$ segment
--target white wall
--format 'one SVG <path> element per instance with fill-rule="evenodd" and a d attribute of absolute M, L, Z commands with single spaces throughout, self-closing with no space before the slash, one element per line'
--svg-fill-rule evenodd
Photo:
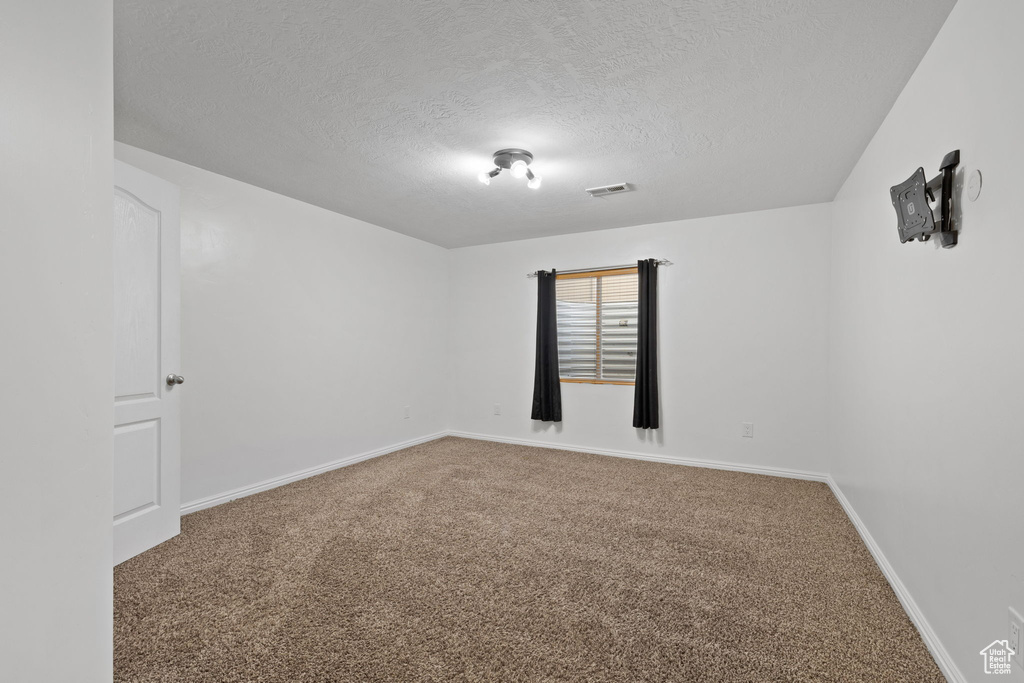
<path fill-rule="evenodd" d="M 1021 265 L 1024 243 L 1020 198 L 1024 180 L 1024 137 L 1022 133 L 1024 46 L 1018 33 L 1024 22 L 1024 4 L 1016 0 L 960 0 L 914 75 L 842 189 L 833 206 L 830 356 L 832 473 L 968 680 L 984 680 L 979 650 L 994 639 L 1007 637 L 1007 605 L 1024 611 L 1024 463 L 1019 431 L 1024 408 L 1024 269 Z M 888 189 L 922 165 L 931 178 L 945 153 L 959 147 L 966 170 L 982 169 L 985 185 L 977 203 L 964 199 L 961 244 L 950 251 L 930 244 L 899 244 Z"/>
<path fill-rule="evenodd" d="M 829 233 L 829 205 L 801 207 L 675 222 L 458 249 L 452 252 L 453 370 L 451 427 L 457 431 L 567 445 L 769 467 L 822 472 L 826 441 L 826 352 Z M 659 269 L 662 429 L 648 435 L 632 427 L 633 386 L 562 384 L 563 420 L 560 427 L 531 421 L 537 282 L 524 276 L 539 269 L 567 269 L 633 263 L 639 258 L 667 258 L 675 264 Z M 741 422 L 755 422 L 755 438 L 741 438 Z M 493 404 L 502 404 L 502 416 L 493 415 Z"/>
<path fill-rule="evenodd" d="M 109 0 L 5 0 L 0 11 L 0 336 L 0 680 L 109 682 L 112 675 L 112 522 L 111 475 L 113 370 L 112 256 L 112 8 Z"/>
<path fill-rule="evenodd" d="M 444 430 L 446 419 L 444 406 L 447 310 L 448 252 L 442 248 L 135 148 L 116 143 L 115 157 L 175 183 L 181 188 L 182 264 L 182 374 L 186 378 L 182 403 L 182 499 L 185 503 Z M 403 406 L 411 406 L 411 419 L 403 419 Z"/>

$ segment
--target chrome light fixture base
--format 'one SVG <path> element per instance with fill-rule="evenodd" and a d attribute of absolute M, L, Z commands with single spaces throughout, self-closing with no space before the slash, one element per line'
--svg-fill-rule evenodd
<path fill-rule="evenodd" d="M 534 157 L 530 152 L 522 149 L 513 148 L 496 151 L 493 156 L 493 161 L 496 167 L 504 169 L 510 169 L 513 163 L 517 161 L 523 161 L 528 165 L 533 161 Z"/>
<path fill-rule="evenodd" d="M 534 189 L 540 188 L 541 177 L 533 173 L 529 166 L 535 157 L 529 151 L 518 148 L 507 148 L 495 152 L 493 156 L 494 169 L 490 171 L 482 171 L 478 176 L 478 180 L 485 185 L 489 185 L 491 179 L 497 176 L 503 169 L 508 170 L 513 177 L 518 178 L 527 177 L 527 187 Z"/>

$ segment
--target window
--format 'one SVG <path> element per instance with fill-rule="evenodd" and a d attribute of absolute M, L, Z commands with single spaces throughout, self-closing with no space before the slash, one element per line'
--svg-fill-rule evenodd
<path fill-rule="evenodd" d="M 637 267 L 621 269 L 575 273 L 558 274 L 556 281 L 558 355 L 560 379 L 564 382 L 634 384 L 637 342 L 638 302 L 638 284 Z"/>

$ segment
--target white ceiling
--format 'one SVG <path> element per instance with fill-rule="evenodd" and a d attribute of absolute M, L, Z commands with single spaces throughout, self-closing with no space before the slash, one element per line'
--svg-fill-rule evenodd
<path fill-rule="evenodd" d="M 941 26 L 956 0 L 283 0 L 115 0 L 115 136 L 117 140 L 440 245 L 453 247 L 819 202 L 831 201 Z M 486 187 L 475 179 L 494 151 L 508 146 L 531 150 L 544 186 L 535 191 L 504 173 Z M 583 188 L 621 182 L 634 183 L 636 192 L 600 199 L 588 197 Z"/>

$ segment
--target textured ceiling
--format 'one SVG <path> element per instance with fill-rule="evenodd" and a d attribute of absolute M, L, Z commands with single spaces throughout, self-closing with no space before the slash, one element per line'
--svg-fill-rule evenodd
<path fill-rule="evenodd" d="M 409 235 L 452 247 L 827 201 L 832 199 L 942 25 L 955 0 L 344 0 L 115 0 L 115 136 L 118 140 Z M 535 191 L 504 173 L 486 187 L 475 179 L 495 150 L 519 146 L 533 151 L 544 186 Z M 637 191 L 600 200 L 587 196 L 584 187 L 631 182 Z"/>

